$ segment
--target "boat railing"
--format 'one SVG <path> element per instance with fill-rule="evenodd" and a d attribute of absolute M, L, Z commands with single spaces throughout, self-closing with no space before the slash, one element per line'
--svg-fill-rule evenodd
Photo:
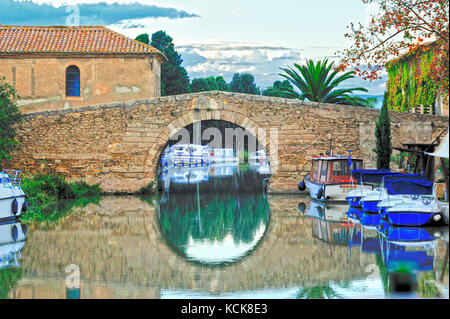
<path fill-rule="evenodd" d="M 20 188 L 21 183 L 22 179 L 18 178 L 18 176 L 21 171 L 17 170 L 9 169 L 5 169 L 1 172 L 9 176 L 11 187 L 16 187 Z"/>

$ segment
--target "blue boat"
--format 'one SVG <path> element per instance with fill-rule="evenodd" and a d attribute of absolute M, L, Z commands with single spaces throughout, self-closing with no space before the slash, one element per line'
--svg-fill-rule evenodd
<path fill-rule="evenodd" d="M 386 208 L 386 213 L 391 224 L 401 226 L 423 226 L 429 224 L 436 224 L 443 221 L 442 210 L 439 203 L 434 195 L 433 188 L 433 182 L 422 179 L 418 177 L 412 178 L 404 178 L 398 175 L 397 178 L 391 178 L 385 181 L 385 187 L 387 195 L 387 200 L 389 201 L 390 196 L 409 195 L 410 199 L 395 203 L 391 206 Z"/>
<path fill-rule="evenodd" d="M 382 183 L 382 178 L 387 175 L 397 174 L 385 169 L 373 170 L 375 169 L 356 169 L 351 172 L 352 176 L 357 182 L 361 184 L 361 188 L 350 192 L 347 194 L 346 199 L 351 207 L 361 208 L 362 206 L 361 200 L 362 198 L 371 194 L 378 194 L 380 190 L 374 190 L 373 187 L 377 185 Z M 363 189 L 363 185 L 368 185 L 372 186 L 372 190 Z"/>
<path fill-rule="evenodd" d="M 362 210 L 366 213 L 380 213 L 380 202 L 388 198 L 385 188 L 386 188 L 386 181 L 396 180 L 400 177 L 403 179 L 424 179 L 416 174 L 408 174 L 392 173 L 382 176 L 380 181 L 382 186 L 381 186 L 379 191 L 372 192 L 361 198 L 361 204 Z M 394 202 L 408 199 L 411 197 L 408 195 L 395 195 L 388 199 Z"/>

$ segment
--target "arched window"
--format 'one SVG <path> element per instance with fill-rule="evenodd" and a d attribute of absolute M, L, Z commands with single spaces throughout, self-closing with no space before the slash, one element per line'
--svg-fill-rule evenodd
<path fill-rule="evenodd" d="M 70 65 L 66 70 L 66 96 L 72 96 L 79 97 L 80 95 L 80 71 L 78 67 L 73 65 Z"/>

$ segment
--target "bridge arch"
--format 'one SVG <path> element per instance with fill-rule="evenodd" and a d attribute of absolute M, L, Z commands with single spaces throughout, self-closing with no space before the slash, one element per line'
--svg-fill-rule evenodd
<path fill-rule="evenodd" d="M 146 170 L 146 179 L 153 179 L 157 176 L 158 158 L 170 138 L 180 130 L 199 121 L 216 120 L 229 122 L 239 126 L 248 131 L 256 138 L 266 151 L 269 158 L 272 175 L 278 166 L 277 149 L 278 142 L 276 136 L 272 136 L 268 130 L 258 123 L 242 113 L 231 110 L 219 109 L 221 110 L 202 109 L 194 108 L 170 122 L 161 132 L 150 147 L 146 155 L 144 163 Z"/>

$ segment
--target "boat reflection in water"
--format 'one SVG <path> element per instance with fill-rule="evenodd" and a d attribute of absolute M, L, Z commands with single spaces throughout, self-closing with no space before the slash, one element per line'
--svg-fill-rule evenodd
<path fill-rule="evenodd" d="M 262 238 L 269 223 L 270 211 L 267 201 L 262 194 L 244 194 L 235 196 L 207 193 L 196 196 L 181 194 L 172 194 L 169 202 L 161 202 L 159 208 L 159 218 L 161 231 L 169 246 L 189 260 L 205 265 L 220 265 L 238 261 L 254 249 Z"/>
<path fill-rule="evenodd" d="M 312 219 L 313 232 L 313 236 L 321 240 L 331 244 L 347 245 L 349 243 L 351 232 L 350 228 L 355 230 L 355 225 L 350 223 L 347 215 L 348 205 L 330 204 L 321 203 L 311 200 L 308 207 L 304 211 L 304 216 Z M 356 245 L 358 240 L 357 236 L 354 236 L 354 245 Z M 305 205 L 300 202 L 299 209 L 301 210 Z M 357 224 L 356 228 L 359 228 Z"/>
<path fill-rule="evenodd" d="M 25 240 L 28 230 L 27 226 L 17 221 L 13 221 L 0 224 L 0 299 L 8 298 L 9 291 L 18 284 L 22 276 L 22 271 L 20 261 L 21 257 L 21 251 L 25 243 Z"/>
<path fill-rule="evenodd" d="M 20 252 L 23 247 L 25 243 L 25 238 L 28 230 L 26 225 L 16 221 L 0 224 L 0 268 L 10 267 L 13 266 L 18 267 L 20 266 L 19 261 L 21 257 Z"/>
<path fill-rule="evenodd" d="M 258 193 L 266 189 L 267 181 L 270 176 L 270 167 L 268 163 L 262 164 L 242 164 L 238 165 L 235 163 L 222 163 L 220 164 L 202 165 L 200 164 L 196 167 L 161 167 L 160 172 L 160 183 L 159 188 L 166 193 L 190 193 L 199 191 L 200 193 L 209 192 L 224 193 L 222 192 L 234 193 L 249 192 Z"/>
<path fill-rule="evenodd" d="M 360 223 L 361 227 L 361 248 L 362 252 L 376 254 L 377 263 L 379 270 L 387 295 L 393 298 L 416 298 L 420 297 L 418 289 L 425 291 L 426 281 L 435 281 L 436 263 L 436 259 L 438 255 L 438 239 L 444 236 L 448 236 L 448 227 L 426 227 L 395 227 L 380 218 L 379 214 L 367 214 L 355 208 L 350 208 L 348 214 L 353 223 Z"/>

